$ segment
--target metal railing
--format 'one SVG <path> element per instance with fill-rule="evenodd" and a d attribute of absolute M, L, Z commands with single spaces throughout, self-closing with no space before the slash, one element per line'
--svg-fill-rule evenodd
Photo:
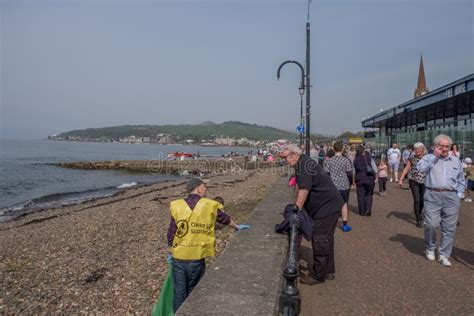
<path fill-rule="evenodd" d="M 299 272 L 298 263 L 298 248 L 297 241 L 299 222 L 298 211 L 299 213 L 299 209 L 296 205 L 292 209 L 293 213 L 290 218 L 290 224 L 291 228 L 290 235 L 290 243 L 286 266 L 283 272 L 283 275 L 285 279 L 283 287 L 279 299 L 279 312 L 285 316 L 298 315 L 300 311 L 301 300 L 299 291 L 297 287 L 297 280 Z"/>

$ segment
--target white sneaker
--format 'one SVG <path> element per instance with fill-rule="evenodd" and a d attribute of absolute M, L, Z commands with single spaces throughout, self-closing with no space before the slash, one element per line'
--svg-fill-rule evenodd
<path fill-rule="evenodd" d="M 394 179 L 390 178 L 390 182 L 393 182 L 393 180 Z"/>
<path fill-rule="evenodd" d="M 440 255 L 438 260 L 443 266 L 447 267 L 451 267 L 452 265 L 452 264 L 449 260 L 449 258 L 443 255 Z"/>
<path fill-rule="evenodd" d="M 472 200 L 471 198 L 465 198 L 464 201 L 469 203 L 473 201 Z"/>
<path fill-rule="evenodd" d="M 430 261 L 435 261 L 435 253 L 434 251 L 430 251 L 426 250 L 425 253 L 426 258 Z"/>

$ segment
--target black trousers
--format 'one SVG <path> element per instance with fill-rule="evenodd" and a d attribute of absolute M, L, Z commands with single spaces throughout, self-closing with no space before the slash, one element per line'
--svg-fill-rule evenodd
<path fill-rule="evenodd" d="M 413 180 L 409 180 L 409 186 L 411 190 L 413 196 L 414 204 L 414 210 L 416 218 L 417 221 L 421 221 L 422 217 L 421 215 L 424 205 L 424 198 L 423 198 L 425 191 L 425 186 L 423 183 L 419 183 Z"/>
<path fill-rule="evenodd" d="M 370 181 L 372 182 L 356 183 L 356 188 L 358 203 L 359 214 L 361 215 L 370 214 L 372 209 L 372 206 L 374 190 L 375 185 L 374 181 Z"/>
<path fill-rule="evenodd" d="M 385 177 L 380 177 L 378 178 L 379 188 L 379 192 L 386 192 L 386 187 L 387 179 L 389 178 Z"/>
<path fill-rule="evenodd" d="M 323 218 L 318 218 L 314 219 L 314 232 L 312 237 L 313 259 L 314 260 L 313 267 L 314 274 L 313 277 L 317 279 L 322 279 L 327 274 L 335 273 L 334 250 L 334 234 L 340 213 L 338 212 Z"/>
<path fill-rule="evenodd" d="M 338 190 L 345 203 L 349 203 L 350 189 L 346 190 Z"/>

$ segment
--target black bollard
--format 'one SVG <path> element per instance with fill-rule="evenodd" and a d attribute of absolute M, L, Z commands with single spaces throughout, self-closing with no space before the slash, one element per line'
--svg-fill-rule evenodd
<path fill-rule="evenodd" d="M 299 224 L 299 219 L 298 215 L 299 209 L 295 204 L 293 208 L 293 213 L 290 218 L 291 231 L 290 232 L 290 244 L 286 266 L 283 272 L 283 275 L 285 279 L 283 288 L 280 295 L 279 302 L 279 307 L 280 313 L 286 316 L 289 315 L 298 315 L 300 312 L 300 295 L 297 286 L 297 280 L 299 272 L 298 265 L 298 251 L 297 240 Z"/>

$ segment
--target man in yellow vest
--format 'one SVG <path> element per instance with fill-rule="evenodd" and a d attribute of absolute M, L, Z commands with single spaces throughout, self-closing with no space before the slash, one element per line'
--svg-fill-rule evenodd
<path fill-rule="evenodd" d="M 187 184 L 187 190 L 189 194 L 186 198 L 173 201 L 170 205 L 171 220 L 167 236 L 168 240 L 168 245 L 171 247 L 174 289 L 174 297 L 173 306 L 175 313 L 205 273 L 205 258 L 214 256 L 215 246 L 215 235 L 214 231 L 216 222 L 226 225 L 238 230 L 249 228 L 249 225 L 239 225 L 228 215 L 222 211 L 223 205 L 218 202 L 205 197 L 207 190 L 204 180 L 197 178 L 191 178 Z"/>

